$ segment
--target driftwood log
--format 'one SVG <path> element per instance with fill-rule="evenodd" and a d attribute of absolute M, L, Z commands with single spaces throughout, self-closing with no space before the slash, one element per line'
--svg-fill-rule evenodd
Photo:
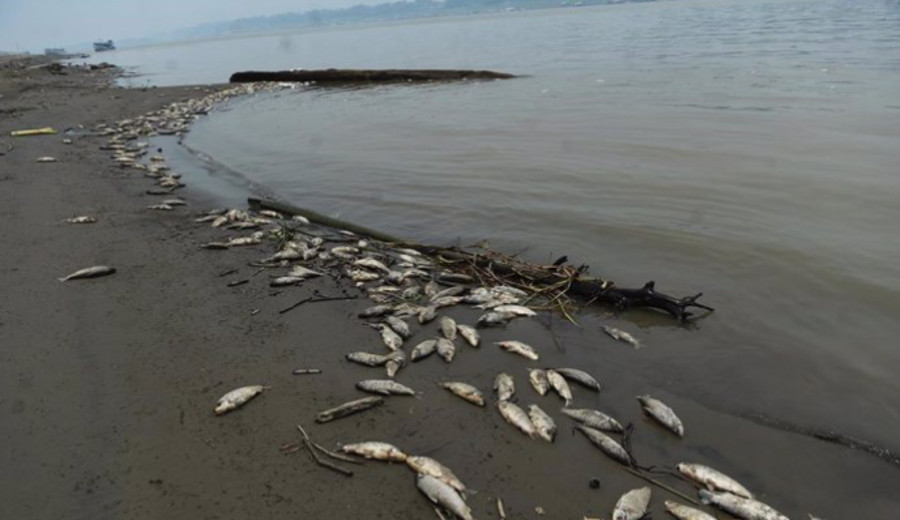
<path fill-rule="evenodd" d="M 619 288 L 610 281 L 585 275 L 588 267 L 565 265 L 565 257 L 549 265 L 529 264 L 513 258 L 488 251 L 469 251 L 461 248 L 429 246 L 412 242 L 285 203 L 257 198 L 249 198 L 248 203 L 253 210 L 268 209 L 284 214 L 304 216 L 312 222 L 348 231 L 400 246 L 416 249 L 480 280 L 492 279 L 496 283 L 513 283 L 549 298 L 559 296 L 574 296 L 590 303 L 600 302 L 611 305 L 618 310 L 633 308 L 649 308 L 664 312 L 683 323 L 693 317 L 694 313 L 688 309 L 696 308 L 712 312 L 713 308 L 697 302 L 702 294 L 678 298 L 655 291 L 655 281 L 650 281 L 640 288 Z"/>
<path fill-rule="evenodd" d="M 237 72 L 230 77 L 230 83 L 263 82 L 304 82 L 327 83 L 364 83 L 415 82 L 481 80 L 509 79 L 517 77 L 511 74 L 482 70 L 412 69 L 408 70 L 398 69 L 370 70 L 364 69 L 326 69 L 320 70 L 249 71 Z"/>

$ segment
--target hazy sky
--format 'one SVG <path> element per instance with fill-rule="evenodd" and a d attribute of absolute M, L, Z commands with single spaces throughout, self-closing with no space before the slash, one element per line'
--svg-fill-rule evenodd
<path fill-rule="evenodd" d="M 249 16 L 276 14 L 293 11 L 300 12 L 318 8 L 336 8 L 359 4 L 377 4 L 386 0 L 0 0 L 0 51 L 30 50 L 40 52 L 46 47 L 64 46 L 101 39 L 117 40 L 147 36 L 211 21 L 220 21 Z"/>

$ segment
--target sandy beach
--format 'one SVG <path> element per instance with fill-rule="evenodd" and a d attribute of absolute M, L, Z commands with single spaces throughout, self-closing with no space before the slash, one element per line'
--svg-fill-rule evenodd
<path fill-rule="evenodd" d="M 586 311 L 579 328 L 557 319 L 518 320 L 503 328 L 484 330 L 481 349 L 462 348 L 452 365 L 433 358 L 403 369 L 397 379 L 420 392 L 418 397 L 391 397 L 381 408 L 324 425 L 313 423 L 316 412 L 365 395 L 353 387 L 361 379 L 383 377 L 383 371 L 350 364 L 343 357 L 349 351 L 383 352 L 381 339 L 355 315 L 373 303 L 364 298 L 307 305 L 279 315 L 279 309 L 310 295 L 359 296 L 350 280 L 325 276 L 292 288 L 270 289 L 267 274 L 247 265 L 275 252 L 271 243 L 222 251 L 200 249 L 200 244 L 222 239 L 222 232 L 191 217 L 220 205 L 218 199 L 191 186 L 176 191 L 189 205 L 165 212 L 146 209 L 161 198 L 146 194 L 153 180 L 112 163 L 103 138 L 86 130 L 143 114 L 174 102 L 222 90 L 225 86 L 124 89 L 109 85 L 117 70 L 15 66 L 0 63 L 0 242 L 0 418 L 0 469 L 0 518 L 32 519 L 435 518 L 432 507 L 415 487 L 415 474 L 403 465 L 368 462 L 348 478 L 314 465 L 304 451 L 284 455 L 278 448 L 300 440 L 295 424 L 303 424 L 317 442 L 331 449 L 342 443 L 379 440 L 440 460 L 476 491 L 468 500 L 477 518 L 498 518 L 494 501 L 502 497 L 509 518 L 608 518 L 617 499 L 624 491 L 647 485 L 588 444 L 557 411 L 563 402 L 553 395 L 538 397 L 528 385 L 526 368 L 569 366 L 571 354 L 605 356 L 608 369 L 598 376 L 605 389 L 598 394 L 573 386 L 577 406 L 601 409 L 636 427 L 631 446 L 643 465 L 670 466 L 684 460 L 712 464 L 755 490 L 759 497 L 794 519 L 812 513 L 827 518 L 889 518 L 900 506 L 896 494 L 897 468 L 865 453 L 766 427 L 679 396 L 677 388 L 642 377 L 640 353 L 597 333 L 607 315 Z M 471 382 L 489 395 L 494 376 L 502 370 L 514 375 L 521 406 L 539 402 L 561 427 L 555 445 L 529 439 L 504 422 L 492 404 L 477 409 L 436 386 L 449 378 Z M 652 392 L 677 410 L 687 428 L 682 441 L 647 420 L 633 396 Z M 272 387 L 237 412 L 218 417 L 212 413 L 217 398 L 231 389 L 255 383 Z M 540 347 L 541 361 L 535 365 L 496 348 L 491 342 L 514 338 Z M 61 284 L 57 278 L 98 263 L 116 267 L 116 275 Z M 445 312 L 460 323 L 474 324 L 481 312 L 460 305 Z M 13 138 L 9 131 L 53 126 L 60 134 Z M 664 518 L 662 500 L 679 499 L 654 486 L 654 518 Z M 415 329 L 408 346 L 435 335 L 437 322 Z M 95 215 L 96 224 L 72 226 L 61 221 L 76 215 Z M 659 479 L 687 494 L 697 496 L 689 484 L 661 475 Z M 321 375 L 291 375 L 296 366 L 322 369 Z M 37 163 L 41 156 L 54 156 L 57 162 Z M 600 480 L 599 490 L 587 485 L 592 477 Z"/>

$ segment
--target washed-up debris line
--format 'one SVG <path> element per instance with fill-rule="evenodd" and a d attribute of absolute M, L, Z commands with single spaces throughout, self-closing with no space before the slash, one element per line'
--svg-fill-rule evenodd
<path fill-rule="evenodd" d="M 556 311 L 570 318 L 578 305 L 600 301 L 622 308 L 637 306 L 659 309 L 682 321 L 692 318 L 689 308 L 712 309 L 697 302 L 699 295 L 678 299 L 656 292 L 652 281 L 640 289 L 620 289 L 608 281 L 587 276 L 587 266 L 571 266 L 564 257 L 550 265 L 538 265 L 482 248 L 439 248 L 412 244 L 353 226 L 334 226 L 335 222 L 324 222 L 309 213 L 269 202 L 251 201 L 251 209 L 219 209 L 189 215 L 197 225 L 208 225 L 221 231 L 221 238 L 198 246 L 215 252 L 247 247 L 265 251 L 255 263 L 256 274 L 269 273 L 268 285 L 287 291 L 324 275 L 341 280 L 338 285 L 353 285 L 371 304 L 358 314 L 384 346 L 373 351 L 343 352 L 346 361 L 370 368 L 374 375 L 357 383 L 356 389 L 371 395 L 340 404 L 344 398 L 335 397 L 334 407 L 316 414 L 316 423 L 330 423 L 354 414 L 369 413 L 394 401 L 451 392 L 472 413 L 483 413 L 491 396 L 482 389 L 492 383 L 495 412 L 510 424 L 510 436 L 524 435 L 523 442 L 555 442 L 560 420 L 566 420 L 585 437 L 585 450 L 591 445 L 626 471 L 692 505 L 665 500 L 665 508 L 678 519 L 713 518 L 699 509 L 700 502 L 652 478 L 631 453 L 629 438 L 632 429 L 599 409 L 576 407 L 584 392 L 601 392 L 601 379 L 578 368 L 540 366 L 541 348 L 507 336 L 507 324 Z M 191 122 L 230 97 L 282 87 L 266 84 L 246 84 L 175 104 L 154 113 L 95 129 L 110 140 L 102 148 L 113 152 L 111 159 L 124 168 L 138 170 L 158 184 L 150 193 L 166 195 L 183 186 L 179 175 L 165 166 L 165 156 L 149 153 L 148 136 L 186 133 Z M 439 518 L 475 519 L 464 482 L 453 470 L 433 458 L 408 454 L 389 441 L 369 440 L 345 444 L 335 453 L 313 442 L 304 428 L 298 425 L 302 442 L 281 448 L 286 453 L 306 448 L 315 464 L 350 477 L 354 472 L 325 458 L 357 464 L 355 457 L 403 464 L 416 474 L 416 486 L 432 504 Z M 700 463 L 681 463 L 670 467 L 699 488 L 702 503 L 745 519 L 786 520 L 785 516 L 756 498 L 747 488 L 722 472 Z M 440 390 L 415 384 L 413 364 L 423 363 L 434 354 L 450 366 L 459 355 L 483 355 L 483 344 L 493 344 L 509 353 L 510 370 L 497 374 L 492 381 L 446 380 L 439 383 Z M 666 442 L 680 442 L 686 429 L 674 409 L 653 396 L 640 395 L 637 404 L 661 427 L 673 433 Z M 629 490 L 610 508 L 613 520 L 638 520 L 651 509 L 651 487 Z M 219 416 L 246 406 L 269 387 L 260 384 L 238 387 L 220 398 L 214 409 Z M 482 312 L 473 323 L 460 323 L 446 315 L 448 308 L 468 306 Z M 286 313 L 303 304 L 357 298 L 346 294 L 331 296 L 316 294 L 280 311 Z M 611 338 L 638 348 L 642 343 L 627 331 L 603 327 Z M 99 266 L 71 274 L 70 278 L 111 274 L 112 268 Z M 416 329 L 434 330 L 434 336 L 415 345 L 406 344 Z M 501 519 L 507 515 L 502 500 L 495 499 Z M 170 198 L 167 211 L 177 211 L 182 205 Z M 318 374 L 318 369 L 300 368 L 294 374 Z M 408 381 L 406 385 L 394 380 L 400 375 Z M 235 274 L 233 269 L 217 276 Z"/>

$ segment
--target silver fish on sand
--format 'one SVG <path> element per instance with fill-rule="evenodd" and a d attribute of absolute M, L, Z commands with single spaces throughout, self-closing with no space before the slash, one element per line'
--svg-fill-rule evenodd
<path fill-rule="evenodd" d="M 470 346 L 475 347 L 480 347 L 480 336 L 476 329 L 468 325 L 461 324 L 457 324 L 457 330 L 459 334 Z"/>
<path fill-rule="evenodd" d="M 478 406 L 486 406 L 482 392 L 472 385 L 461 382 L 440 382 L 438 385 L 465 400 Z"/>
<path fill-rule="evenodd" d="M 440 292 L 440 287 L 437 283 L 433 281 L 429 281 L 424 285 L 423 291 L 428 298 L 434 298 L 437 293 Z"/>
<path fill-rule="evenodd" d="M 602 329 L 607 335 L 618 341 L 622 341 L 631 345 L 635 348 L 640 348 L 641 346 L 640 342 L 629 333 L 619 329 L 604 325 L 603 324 Z"/>
<path fill-rule="evenodd" d="M 357 383 L 356 387 L 361 390 L 366 392 L 384 395 L 404 395 L 415 396 L 415 391 L 408 387 L 392 380 L 362 380 Z"/>
<path fill-rule="evenodd" d="M 467 291 L 464 286 L 453 286 L 439 291 L 430 299 L 434 300 L 443 298 L 448 297 L 452 297 L 459 296 Z"/>
<path fill-rule="evenodd" d="M 412 334 L 409 327 L 407 323 L 401 319 L 395 316 L 387 316 L 384 320 L 387 325 L 395 332 L 404 339 L 410 338 Z"/>
<path fill-rule="evenodd" d="M 519 305 L 502 305 L 493 308 L 493 312 L 504 313 L 511 313 L 521 317 L 532 317 L 537 315 L 537 313 L 531 309 L 527 307 Z"/>
<path fill-rule="evenodd" d="M 424 324 L 429 322 L 435 319 L 437 315 L 437 308 L 433 306 L 426 306 L 421 309 L 417 316 L 417 319 L 420 324 Z"/>
<path fill-rule="evenodd" d="M 679 520 L 716 520 L 715 517 L 697 509 L 672 501 L 668 500 L 664 502 L 667 511 L 673 516 Z"/>
<path fill-rule="evenodd" d="M 455 475 L 450 469 L 434 459 L 424 456 L 408 456 L 405 462 L 412 470 L 419 474 L 428 475 L 432 476 L 442 481 L 460 493 L 465 492 L 466 488 L 464 484 Z"/>
<path fill-rule="evenodd" d="M 375 354 L 364 352 L 352 352 L 345 356 L 349 361 L 367 366 L 374 367 L 381 366 L 388 362 L 389 358 L 387 355 Z"/>
<path fill-rule="evenodd" d="M 387 377 L 392 378 L 396 375 L 398 371 L 406 365 L 407 358 L 405 353 L 401 350 L 396 350 L 389 354 L 387 362 L 385 363 L 386 373 Z"/>
<path fill-rule="evenodd" d="M 747 520 L 789 520 L 787 517 L 768 505 L 753 499 L 737 496 L 727 492 L 721 493 L 712 492 L 704 489 L 700 489 L 699 494 L 702 503 L 712 505 L 737 517 Z"/>
<path fill-rule="evenodd" d="M 565 403 L 564 407 L 568 407 L 569 403 L 574 399 L 570 388 L 564 377 L 555 371 L 553 370 L 547 370 L 546 373 L 549 384 L 555 390 L 558 395 L 564 399 Z"/>
<path fill-rule="evenodd" d="M 441 333 L 445 338 L 451 341 L 455 340 L 457 333 L 457 329 L 456 322 L 451 318 L 447 316 L 442 316 L 439 321 Z"/>
<path fill-rule="evenodd" d="M 544 396 L 550 388 L 549 380 L 548 382 L 546 371 L 541 369 L 529 369 L 529 381 L 534 389 L 539 395 Z"/>
<path fill-rule="evenodd" d="M 445 362 L 449 363 L 453 360 L 455 356 L 456 350 L 455 344 L 451 341 L 445 338 L 441 337 L 436 339 L 436 350 L 438 354 Z"/>
<path fill-rule="evenodd" d="M 538 438 L 538 433 L 533 423 L 525 411 L 515 404 L 508 401 L 499 401 L 497 404 L 498 409 L 503 418 L 523 433 L 532 438 Z"/>
<path fill-rule="evenodd" d="M 61 282 L 70 280 L 100 277 L 110 275 L 116 272 L 115 268 L 107 266 L 93 266 L 87 268 L 81 269 L 57 280 L 61 281 Z"/>
<path fill-rule="evenodd" d="M 402 346 L 404 341 L 403 338 L 387 325 L 382 323 L 383 324 L 375 324 L 371 326 L 380 331 L 383 343 L 391 350 L 394 351 L 399 350 Z"/>
<path fill-rule="evenodd" d="M 459 493 L 449 485 L 441 480 L 430 475 L 417 474 L 417 487 L 431 502 L 449 511 L 462 520 L 474 520 L 471 510 Z"/>
<path fill-rule="evenodd" d="M 281 276 L 270 280 L 269 286 L 274 287 L 280 287 L 292 285 L 296 285 L 306 280 L 307 279 L 303 277 L 291 276 Z"/>
<path fill-rule="evenodd" d="M 747 488 L 734 479 L 717 470 L 705 465 L 693 463 L 679 463 L 676 467 L 679 472 L 690 479 L 702 485 L 711 491 L 717 490 L 727 492 L 740 497 L 749 498 L 753 498 L 753 496 Z"/>
<path fill-rule="evenodd" d="M 644 411 L 651 417 L 667 429 L 680 437 L 684 437 L 684 430 L 683 423 L 671 408 L 662 402 L 648 395 L 636 396 L 642 406 Z"/>
<path fill-rule="evenodd" d="M 431 300 L 431 306 L 438 308 L 448 307 L 456 305 L 463 299 L 458 296 L 446 296 Z"/>
<path fill-rule="evenodd" d="M 486 327 L 502 325 L 507 323 L 518 316 L 517 314 L 506 312 L 504 313 L 491 311 L 480 316 L 477 322 L 478 326 Z"/>
<path fill-rule="evenodd" d="M 372 441 L 349 444 L 342 445 L 339 451 L 350 454 L 361 456 L 367 459 L 385 461 L 405 462 L 407 455 L 395 446 L 389 443 Z"/>
<path fill-rule="evenodd" d="M 627 492 L 620 497 L 615 506 L 613 513 L 612 520 L 638 520 L 646 515 L 648 506 L 651 496 L 651 491 L 649 487 L 641 487 L 643 488 L 634 489 Z"/>
<path fill-rule="evenodd" d="M 551 417 L 539 407 L 535 404 L 530 404 L 528 410 L 528 414 L 531 421 L 535 427 L 540 438 L 552 443 L 555 438 L 557 427 L 555 423 Z"/>
<path fill-rule="evenodd" d="M 181 199 L 168 199 L 161 201 L 161 204 L 165 204 L 171 206 L 171 207 L 180 206 L 186 206 L 187 202 Z"/>
<path fill-rule="evenodd" d="M 567 379 L 577 383 L 586 388 L 597 391 L 601 391 L 601 387 L 598 381 L 588 373 L 578 369 L 570 368 L 556 368 L 555 371 Z"/>
<path fill-rule="evenodd" d="M 381 262 L 373 258 L 368 257 L 355 260 L 353 263 L 354 266 L 362 267 L 370 269 L 382 271 L 386 273 L 391 271 Z"/>
<path fill-rule="evenodd" d="M 575 427 L 587 437 L 590 442 L 611 458 L 625 465 L 630 465 L 631 459 L 626 450 L 617 442 L 607 435 L 600 431 L 582 424 Z"/>
<path fill-rule="evenodd" d="M 356 282 L 364 282 L 377 280 L 381 278 L 381 276 L 375 273 L 358 269 L 346 270 L 347 276 Z"/>
<path fill-rule="evenodd" d="M 515 386 L 512 376 L 506 373 L 499 373 L 495 378 L 493 387 L 498 397 L 498 401 L 507 401 L 511 399 L 515 392 Z"/>
<path fill-rule="evenodd" d="M 563 408 L 562 413 L 576 420 L 589 427 L 604 431 L 619 433 L 624 431 L 622 425 L 615 419 L 599 411 L 590 409 L 577 409 Z"/>
<path fill-rule="evenodd" d="M 96 218 L 89 216 L 78 216 L 74 217 L 68 218 L 64 220 L 65 223 L 74 224 L 82 224 L 93 223 L 97 222 Z"/>
<path fill-rule="evenodd" d="M 411 361 L 415 362 L 431 355 L 436 351 L 437 340 L 433 339 L 429 339 L 421 342 L 412 349 L 410 356 Z"/>
<path fill-rule="evenodd" d="M 502 341 L 494 343 L 508 352 L 514 353 L 535 361 L 539 359 L 539 356 L 533 347 L 518 341 Z"/>
<path fill-rule="evenodd" d="M 384 397 L 371 396 L 359 399 L 342 404 L 334 408 L 319 412 L 316 417 L 316 422 L 323 423 L 349 416 L 372 408 L 380 405 L 384 403 Z"/>
<path fill-rule="evenodd" d="M 222 415 L 232 410 L 237 409 L 264 391 L 265 387 L 261 385 L 252 385 L 235 389 L 225 394 L 218 400 L 214 411 L 216 415 Z"/>
<path fill-rule="evenodd" d="M 299 265 L 294 265 L 288 273 L 288 276 L 291 276 L 307 278 L 318 277 L 323 275 L 323 273 L 316 271 L 310 269 Z"/>

